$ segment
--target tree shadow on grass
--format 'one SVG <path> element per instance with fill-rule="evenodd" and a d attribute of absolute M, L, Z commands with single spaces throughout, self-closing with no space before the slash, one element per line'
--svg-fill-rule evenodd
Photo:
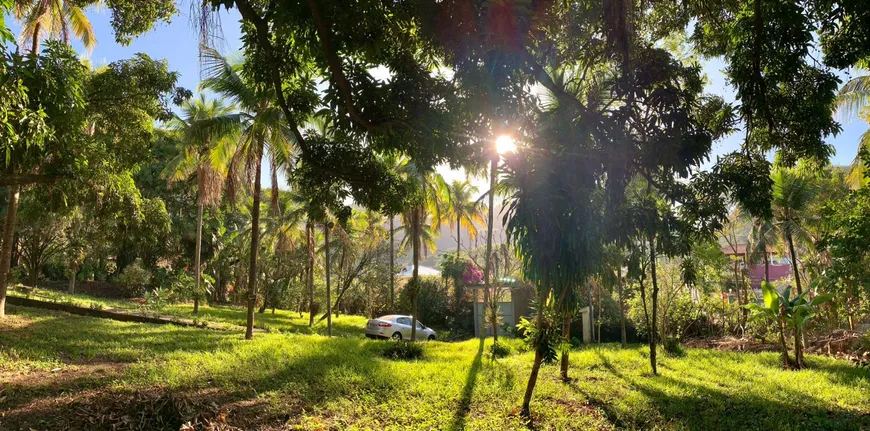
<path fill-rule="evenodd" d="M 33 344 L 24 354 L 38 358 L 47 353 L 54 338 L 54 349 L 77 352 L 86 344 L 86 352 L 99 351 L 102 346 L 122 346 L 126 343 L 138 343 L 133 351 L 143 353 L 143 362 L 130 368 L 125 367 L 116 374 L 102 378 L 84 374 L 55 385 L 51 381 L 16 384 L 15 393 L 0 406 L 5 415 L 0 426 L 44 427 L 43 418 L 55 418 L 58 424 L 106 417 L 121 420 L 124 408 L 145 408 L 145 415 L 169 415 L 169 418 L 143 418 L 146 424 L 175 424 L 202 409 L 226 408 L 241 412 L 237 405 L 266 405 L 250 427 L 257 427 L 267 422 L 279 424 L 326 406 L 334 399 L 350 398 L 362 392 L 377 398 L 387 398 L 397 390 L 400 381 L 390 367 L 384 367 L 380 354 L 384 344 L 355 339 L 272 335 L 262 342 L 241 342 L 238 335 L 191 329 L 176 329 L 138 324 L 138 331 L 116 323 L 105 325 L 96 319 L 43 316 L 30 325 L 0 331 L 0 346 L 7 340 L 20 348 Z M 48 337 L 45 331 L 57 330 L 67 336 L 70 323 L 80 331 L 76 336 Z M 106 426 L 64 426 L 73 429 L 110 429 L 111 420 Z M 182 415 L 179 408 L 159 408 L 170 401 L 190 411 Z M 207 398 L 198 399 L 203 392 L 212 393 Z M 16 337 L 25 339 L 20 343 L 11 342 Z M 55 378 L 49 373 L 44 373 L 49 380 Z M 70 319 L 59 322 L 54 319 Z"/>
<path fill-rule="evenodd" d="M 646 428 L 668 426 L 691 430 L 755 430 L 788 429 L 851 430 L 870 429 L 870 415 L 856 411 L 820 406 L 824 401 L 812 398 L 812 394 L 775 388 L 786 395 L 778 399 L 757 395 L 765 392 L 764 383 L 760 381 L 757 390 L 737 394 L 688 381 L 688 376 L 674 377 L 661 375 L 635 378 L 626 376 L 613 366 L 606 356 L 599 354 L 602 365 L 606 370 L 624 383 L 628 389 L 642 394 L 654 410 L 634 407 L 620 412 L 615 407 L 578 386 L 572 386 L 603 409 L 610 420 L 619 426 L 627 428 Z M 735 375 L 735 380 L 749 376 Z M 717 371 L 707 370 L 711 374 Z"/>
<path fill-rule="evenodd" d="M 465 428 L 466 417 L 470 410 L 472 398 L 478 374 L 482 365 L 482 360 L 484 348 L 484 341 L 482 338 L 479 343 L 478 350 L 467 375 L 465 383 L 454 419 L 449 429 L 454 430 L 460 430 Z"/>
<path fill-rule="evenodd" d="M 0 388 L 7 386 L 0 408 L 11 409 L 38 399 L 109 386 L 112 379 L 85 373 L 89 367 L 103 364 L 116 369 L 113 377 L 146 384 L 172 381 L 174 385 L 193 386 L 214 382 L 229 387 L 251 387 L 247 394 L 287 388 L 314 403 L 329 397 L 329 393 L 345 394 L 340 385 L 331 383 L 327 377 L 330 373 L 344 373 L 339 377 L 362 382 L 376 391 L 392 385 L 391 376 L 383 375 L 380 356 L 382 345 L 352 338 L 296 338 L 292 335 L 259 334 L 253 343 L 241 341 L 242 334 L 171 326 L 120 322 L 39 310 L 17 309 L 17 313 L 28 320 L 14 326 L 0 327 L 0 348 L 25 361 L 34 361 L 46 367 L 55 367 L 57 363 L 66 364 L 59 373 L 24 371 L 35 378 L 20 379 L 14 384 L 0 379 Z M 220 359 L 197 361 L 210 355 Z M 294 348 L 294 344 L 303 340 L 305 345 Z M 131 369 L 138 372 L 138 378 L 129 374 Z M 141 363 L 129 370 L 127 364 Z M 192 369 L 178 371 L 179 366 Z M 158 364 L 152 367 L 147 364 L 152 361 Z M 240 355 L 236 362 L 233 355 Z"/>
<path fill-rule="evenodd" d="M 17 355 L 25 359 L 43 360 L 58 359 L 66 363 L 76 363 L 97 361 L 106 362 L 134 362 L 144 358 L 156 357 L 180 351 L 203 352 L 225 347 L 241 338 L 241 332 L 236 333 L 177 327 L 169 325 L 146 324 L 70 315 L 60 312 L 38 311 L 29 310 L 21 315 L 35 316 L 29 323 L 9 328 L 0 328 L 0 346 L 16 350 Z"/>

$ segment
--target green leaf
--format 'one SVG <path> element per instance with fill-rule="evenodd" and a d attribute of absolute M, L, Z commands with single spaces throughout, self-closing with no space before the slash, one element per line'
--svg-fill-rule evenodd
<path fill-rule="evenodd" d="M 826 293 L 828 294 L 824 294 L 818 295 L 811 300 L 810 305 L 815 306 L 821 305 L 822 304 L 832 299 L 834 295 L 833 293 Z"/>
<path fill-rule="evenodd" d="M 752 311 L 760 312 L 765 311 L 771 307 L 769 307 L 765 308 L 760 306 L 760 305 L 753 303 L 742 306 L 746 309 Z"/>
<path fill-rule="evenodd" d="M 773 314 L 765 311 L 765 312 L 758 313 L 754 314 L 749 317 L 749 321 L 756 321 L 763 320 L 769 318 L 775 317 Z"/>
<path fill-rule="evenodd" d="M 773 286 L 767 281 L 763 281 L 761 285 L 765 304 L 767 308 L 772 308 L 776 306 L 778 294 Z"/>
<path fill-rule="evenodd" d="M 805 317 L 799 321 L 799 327 L 803 327 L 812 320 L 812 316 L 810 315 Z"/>

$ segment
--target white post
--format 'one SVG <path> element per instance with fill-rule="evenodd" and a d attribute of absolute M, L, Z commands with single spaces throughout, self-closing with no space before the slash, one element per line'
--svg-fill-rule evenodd
<path fill-rule="evenodd" d="M 583 342 L 586 344 L 590 344 L 592 341 L 592 330 L 591 309 L 590 307 L 586 307 L 581 310 L 581 316 L 583 332 Z"/>

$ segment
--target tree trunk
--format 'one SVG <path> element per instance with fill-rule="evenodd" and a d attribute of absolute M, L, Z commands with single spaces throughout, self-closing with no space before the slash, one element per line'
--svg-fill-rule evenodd
<path fill-rule="evenodd" d="M 332 335 L 332 310 L 331 297 L 330 274 L 329 235 L 330 227 L 328 222 L 324 224 L 325 248 L 325 269 L 326 291 L 327 319 L 327 335 L 331 337 Z"/>
<path fill-rule="evenodd" d="M 461 219 L 458 215 L 457 218 L 457 245 L 456 254 L 457 258 L 458 258 L 461 251 Z"/>
<path fill-rule="evenodd" d="M 590 339 L 592 342 L 596 342 L 596 335 L 594 329 L 594 320 L 596 305 L 593 301 L 592 289 L 591 284 L 587 282 L 585 285 L 586 287 L 586 295 L 589 306 L 590 335 Z"/>
<path fill-rule="evenodd" d="M 627 345 L 627 339 L 624 304 L 622 278 L 621 273 L 621 265 L 617 272 L 618 279 L 617 283 L 619 300 L 619 310 L 621 333 L 621 345 L 624 349 Z"/>
<path fill-rule="evenodd" d="M 791 234 L 787 232 L 786 237 L 793 268 L 792 268 L 794 276 L 798 296 L 803 292 L 802 289 L 798 263 Z M 803 361 L 802 346 L 796 346 L 796 362 L 799 369 L 804 367 Z M 804 342 L 803 335 L 799 328 L 795 328 L 796 336 L 797 338 L 797 333 L 801 333 L 801 336 L 798 340 L 796 337 L 796 341 L 802 343 Z"/>
<path fill-rule="evenodd" d="M 229 275 L 225 276 L 219 270 L 218 274 L 220 278 L 219 282 L 217 283 L 219 287 L 218 290 L 218 301 L 221 303 L 226 303 L 228 300 L 228 288 L 230 280 L 229 279 Z"/>
<path fill-rule="evenodd" d="M 13 245 L 13 235 L 15 231 L 17 218 L 17 212 L 19 203 L 20 189 L 20 185 L 10 185 L 8 194 L 7 213 L 4 226 L 2 245 L 0 245 L 0 318 L 5 317 L 5 307 L 10 269 L 11 259 L 11 253 Z"/>
<path fill-rule="evenodd" d="M 769 255 L 768 257 L 766 246 L 763 254 L 764 258 L 765 281 L 769 283 L 770 282 L 769 275 L 769 267 L 770 263 L 769 260 Z"/>
<path fill-rule="evenodd" d="M 195 288 L 194 307 L 193 314 L 197 314 L 199 309 L 199 301 L 201 277 L 201 253 L 202 231 L 204 205 L 201 201 L 198 205 L 197 226 L 195 256 Z"/>
<path fill-rule="evenodd" d="M 540 342 L 535 348 L 535 355 L 533 365 L 527 385 L 520 414 L 525 418 L 530 418 L 530 403 L 537 380 L 538 375 L 543 358 Z M 538 304 L 546 304 L 547 290 L 543 281 L 539 287 L 539 293 Z M 536 324 L 540 330 L 543 324 L 543 310 L 539 310 L 536 320 Z"/>
<path fill-rule="evenodd" d="M 389 225 L 390 251 L 390 264 L 389 268 L 390 274 L 390 278 L 389 311 L 392 312 L 394 311 L 395 290 L 394 284 L 395 280 L 395 264 L 394 260 L 395 254 L 394 231 L 394 215 L 390 215 Z"/>
<path fill-rule="evenodd" d="M 412 283 L 413 285 L 411 298 L 412 306 L 411 315 L 412 313 L 411 332 L 411 341 L 416 341 L 416 333 L 418 305 L 418 299 L 420 288 L 419 271 L 421 222 L 420 224 L 421 211 L 419 207 L 415 207 L 412 212 L 412 230 L 413 228 L 412 245 L 413 249 L 412 254 L 413 264 Z"/>
<path fill-rule="evenodd" d="M 488 203 L 487 236 L 486 250 L 484 258 L 484 282 L 485 302 L 488 308 L 493 306 L 489 302 L 494 300 L 490 294 L 491 283 L 490 281 L 492 246 L 493 239 L 494 201 L 494 191 L 496 179 L 496 172 L 498 156 L 494 155 L 491 161 L 490 168 L 490 188 L 488 196 Z M 492 324 L 494 335 L 494 342 L 497 342 L 497 335 L 498 329 L 496 323 L 496 311 L 491 309 L 492 316 L 484 316 L 484 320 L 489 317 L 493 320 Z M 481 328 L 481 338 L 485 338 L 485 328 Z"/>
<path fill-rule="evenodd" d="M 34 289 L 38 287 L 38 278 L 40 270 L 40 266 L 36 263 L 35 262 L 31 264 L 30 277 L 30 286 Z"/>
<path fill-rule="evenodd" d="M 658 293 L 656 260 L 655 237 L 651 235 L 649 239 L 650 249 L 650 254 L 651 276 L 653 288 L 652 289 L 652 307 L 650 331 L 649 337 L 650 357 L 650 362 L 653 375 L 657 375 L 656 352 L 657 339 L 656 338 L 657 326 L 656 322 L 658 309 Z"/>
<path fill-rule="evenodd" d="M 782 350 L 782 355 L 783 365 L 785 369 L 792 369 L 792 364 L 788 352 L 785 336 L 785 329 L 782 315 L 784 312 L 783 306 L 780 306 L 780 314 L 777 318 L 778 328 L 781 348 Z"/>
<path fill-rule="evenodd" d="M 68 288 L 67 292 L 70 294 L 75 294 L 75 285 L 77 274 L 79 270 L 78 265 L 70 265 L 69 272 L 69 277 Z"/>
<path fill-rule="evenodd" d="M 597 343 L 600 347 L 601 341 L 601 331 L 603 316 L 603 304 L 602 293 L 603 295 L 602 288 L 603 286 L 599 284 L 598 287 L 598 316 Z"/>
<path fill-rule="evenodd" d="M 314 263 L 314 229 L 310 222 L 306 224 L 306 236 L 308 251 L 308 266 L 307 281 L 309 297 L 309 327 L 312 327 L 314 323 L 314 318 L 315 312 L 314 308 L 315 304 L 314 299 L 314 283 L 313 279 Z"/>
<path fill-rule="evenodd" d="M 794 329 L 795 356 L 796 369 L 800 369 L 804 368 L 803 356 L 801 338 L 802 331 L 796 326 Z"/>
<path fill-rule="evenodd" d="M 259 221 L 261 189 L 261 179 L 262 157 L 263 153 L 262 142 L 259 142 L 258 154 L 257 155 L 253 194 L 253 205 L 251 215 L 251 243 L 249 269 L 248 268 L 249 275 L 247 305 L 247 322 L 245 339 L 253 339 L 254 317 L 254 313 L 256 304 L 258 275 L 257 261 L 259 246 Z"/>
<path fill-rule="evenodd" d="M 738 307 L 742 309 L 743 303 L 741 292 L 740 277 L 738 271 L 738 262 L 735 260 L 732 261 L 733 266 L 734 288 L 737 298 Z M 741 328 L 745 328 L 745 325 L 742 319 L 742 314 L 738 319 L 738 326 Z"/>
<path fill-rule="evenodd" d="M 41 26 L 41 22 L 37 21 L 35 24 L 32 35 L 32 40 L 31 53 L 34 55 L 38 54 L 40 38 Z"/>
<path fill-rule="evenodd" d="M 790 233 L 786 233 L 786 238 L 789 249 L 790 257 L 792 261 L 792 268 L 795 280 L 796 287 L 798 295 L 802 294 L 802 289 L 800 277 L 798 269 L 798 264 L 795 251 L 792 237 Z"/>
<path fill-rule="evenodd" d="M 740 273 L 741 275 L 741 287 L 743 290 L 743 295 L 744 305 L 748 305 L 750 303 L 749 292 L 749 284 L 752 282 L 747 282 L 746 277 L 747 273 L 749 270 L 749 262 L 746 254 L 744 254 L 744 265 L 743 269 Z M 745 332 L 746 323 L 748 319 L 749 315 L 749 310 L 744 306 L 742 309 L 742 320 L 741 324 Z"/>
<path fill-rule="evenodd" d="M 570 347 L 566 348 L 568 349 L 563 350 L 561 357 L 561 377 L 564 382 L 569 380 L 568 374 L 569 362 L 569 357 Z M 562 335 L 565 343 L 570 343 L 570 335 L 571 317 L 569 312 L 565 312 L 563 317 L 562 328 Z"/>

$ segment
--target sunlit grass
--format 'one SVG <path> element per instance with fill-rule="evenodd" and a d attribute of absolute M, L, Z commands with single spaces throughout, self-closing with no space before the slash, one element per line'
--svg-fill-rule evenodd
<path fill-rule="evenodd" d="M 69 304 L 85 308 L 116 309 L 130 311 L 154 313 L 203 322 L 242 326 L 246 325 L 246 308 L 234 305 L 211 305 L 201 303 L 197 314 L 193 314 L 193 305 L 184 303 L 166 305 L 159 310 L 143 308 L 141 304 L 130 300 L 99 298 L 84 294 L 72 294 L 44 289 L 11 289 L 10 296 L 29 296 L 36 299 Z M 282 310 L 266 310 L 265 313 L 255 313 L 255 327 L 269 331 L 305 334 L 327 334 L 327 320 L 320 320 L 321 315 L 316 315 L 314 326 L 309 326 L 309 314 Z M 333 335 L 343 337 L 361 337 L 364 333 L 367 318 L 350 315 L 341 315 L 337 317 L 333 316 Z"/>
<path fill-rule="evenodd" d="M 380 356 L 386 342 L 362 338 L 280 333 L 257 334 L 254 341 L 244 341 L 238 333 L 111 321 L 12 307 L 13 318 L 0 323 L 0 370 L 38 371 L 92 362 L 123 362 L 131 364 L 110 383 L 111 390 L 154 388 L 186 393 L 217 390 L 233 399 L 266 401 L 273 417 L 288 418 L 294 424 L 316 428 L 326 423 L 338 428 L 357 429 L 518 429 L 524 426 L 516 414 L 531 367 L 532 353 L 520 351 L 519 340 L 508 340 L 515 353 L 493 362 L 486 353 L 491 342 L 425 343 L 425 358 L 418 361 L 392 361 Z M 690 349 L 683 358 L 661 358 L 659 376 L 650 376 L 645 348 L 583 347 L 571 353 L 571 383 L 560 382 L 557 366 L 544 366 L 532 405 L 536 423 L 545 429 L 702 429 L 706 430 L 783 429 L 865 429 L 870 427 L 870 373 L 828 358 L 808 356 L 809 370 L 793 372 L 779 370 L 777 354 L 742 354 Z M 90 385 L 107 385 L 105 380 L 94 380 Z M 11 401 L 24 394 L 12 392 Z"/>

